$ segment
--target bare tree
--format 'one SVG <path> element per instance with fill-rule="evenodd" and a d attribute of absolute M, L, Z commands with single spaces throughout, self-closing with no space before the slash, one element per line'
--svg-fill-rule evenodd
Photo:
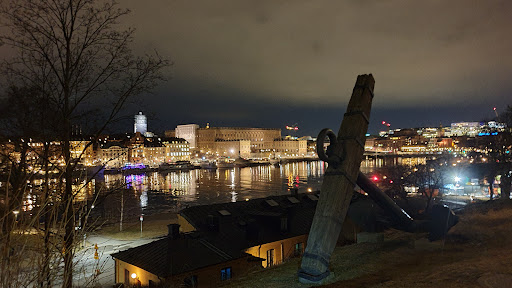
<path fill-rule="evenodd" d="M 382 177 L 380 185 L 384 192 L 390 197 L 394 199 L 398 198 L 402 200 L 407 201 L 407 193 L 404 188 L 410 183 L 409 179 L 413 168 L 408 166 L 402 165 L 397 165 L 395 166 L 387 166 L 377 169 L 376 172 Z"/>
<path fill-rule="evenodd" d="M 429 160 L 426 164 L 422 165 L 418 165 L 412 168 L 412 172 L 408 180 L 420 189 L 419 190 L 426 199 L 425 212 L 428 212 L 431 206 L 433 198 L 439 190 L 444 184 L 444 166 L 440 165 L 443 161 L 439 160 Z"/>
<path fill-rule="evenodd" d="M 79 161 L 73 161 L 71 151 L 72 126 L 80 121 L 81 116 L 96 110 L 96 116 L 102 119 L 101 124 L 92 134 L 95 136 L 86 147 L 92 144 L 101 132 L 116 119 L 123 106 L 130 97 L 149 91 L 162 78 L 161 71 L 170 62 L 157 56 L 134 57 L 128 45 L 133 41 L 134 29 L 120 29 L 119 22 L 122 17 L 129 14 L 130 10 L 120 9 L 116 1 L 80 0 L 20 0 L 4 3 L 1 12 L 3 24 L 11 33 L 1 36 L 0 40 L 18 53 L 3 65 L 3 73 L 11 82 L 21 86 L 32 87 L 45 96 L 54 109 L 59 125 L 55 130 L 56 139 L 60 141 L 65 165 L 62 172 L 63 188 L 61 198 L 64 227 L 62 252 L 64 260 L 63 287 L 72 287 L 73 275 L 73 261 L 75 237 L 75 210 L 73 205 L 77 192 L 72 189 L 73 175 Z"/>

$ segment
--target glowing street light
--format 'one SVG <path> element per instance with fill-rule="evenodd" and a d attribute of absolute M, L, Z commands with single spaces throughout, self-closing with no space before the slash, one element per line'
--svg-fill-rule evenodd
<path fill-rule="evenodd" d="M 457 184 L 461 179 L 460 177 L 456 176 L 455 175 L 454 179 Z"/>

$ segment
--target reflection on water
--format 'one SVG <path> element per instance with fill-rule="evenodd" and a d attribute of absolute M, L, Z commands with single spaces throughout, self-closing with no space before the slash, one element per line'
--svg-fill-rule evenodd
<path fill-rule="evenodd" d="M 402 165 L 409 166 L 424 165 L 427 161 L 427 157 L 376 157 L 366 156 L 361 163 L 360 171 L 366 174 L 371 173 L 374 169 L 387 166 L 393 166 Z M 430 156 L 428 158 L 434 158 L 436 157 Z"/>
<path fill-rule="evenodd" d="M 188 206 L 227 202 L 241 201 L 270 196 L 290 193 L 290 189 L 298 189 L 299 192 L 303 192 L 320 190 L 326 165 L 321 161 L 289 163 L 277 167 L 270 165 L 251 167 L 210 170 L 201 169 L 188 171 L 180 171 L 165 173 L 152 172 L 133 175 L 104 175 L 106 188 L 123 186 L 132 192 L 127 194 L 125 200 L 127 206 L 133 213 L 150 214 L 168 211 L 177 211 Z M 426 158 L 405 158 L 400 157 L 378 158 L 367 157 L 362 161 L 360 170 L 364 173 L 370 173 L 376 168 L 389 165 L 413 165 L 426 162 Z"/>
<path fill-rule="evenodd" d="M 186 206 L 216 203 L 242 201 L 270 196 L 290 193 L 290 189 L 296 189 L 300 192 L 320 190 L 326 165 L 321 161 L 289 163 L 277 167 L 270 165 L 252 167 L 210 170 L 203 170 L 179 171 L 167 173 L 145 173 L 129 175 L 120 174 L 108 175 L 94 179 L 90 182 L 81 179 L 72 185 L 76 191 L 75 202 L 86 202 L 95 199 L 95 191 L 99 192 L 104 191 L 106 195 L 104 203 L 96 203 L 95 213 L 101 213 L 104 217 L 119 214 L 122 209 L 126 214 L 138 217 L 142 214 L 152 214 L 167 211 L 178 211 Z M 371 173 L 374 169 L 384 166 L 425 164 L 426 157 L 370 157 L 366 156 L 361 163 L 360 170 L 364 173 Z M 31 211 L 38 201 L 37 197 L 38 193 L 33 193 L 31 187 L 28 195 L 23 202 L 23 211 Z M 32 185 L 36 187 L 42 184 L 42 179 L 35 179 Z M 52 183 L 57 181 L 53 178 Z"/>
<path fill-rule="evenodd" d="M 143 214 L 151 214 L 166 211 L 176 211 L 187 206 L 226 202 L 231 202 L 247 200 L 275 195 L 287 194 L 291 188 L 296 188 L 300 192 L 305 192 L 309 189 L 316 190 L 320 189 L 325 167 L 323 162 L 319 161 L 307 162 L 290 163 L 277 167 L 270 165 L 240 168 L 209 170 L 200 169 L 196 170 L 171 172 L 162 174 L 156 172 L 133 175 L 105 175 L 105 184 L 108 189 L 121 184 L 134 192 L 138 203 L 128 203 L 138 207 Z"/>

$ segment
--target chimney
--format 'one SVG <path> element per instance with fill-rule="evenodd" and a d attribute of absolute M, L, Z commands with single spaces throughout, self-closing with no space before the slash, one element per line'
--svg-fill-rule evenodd
<path fill-rule="evenodd" d="M 180 225 L 178 224 L 168 224 L 168 237 L 172 240 L 177 239 L 180 237 L 180 233 L 179 231 Z"/>

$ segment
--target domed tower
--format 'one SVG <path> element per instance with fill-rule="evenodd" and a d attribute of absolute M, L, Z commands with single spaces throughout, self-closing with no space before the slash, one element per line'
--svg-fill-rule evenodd
<path fill-rule="evenodd" d="M 147 117 L 144 115 L 143 115 L 142 111 L 138 111 L 140 112 L 134 117 L 134 133 L 140 132 L 142 135 L 146 134 L 147 130 Z"/>

